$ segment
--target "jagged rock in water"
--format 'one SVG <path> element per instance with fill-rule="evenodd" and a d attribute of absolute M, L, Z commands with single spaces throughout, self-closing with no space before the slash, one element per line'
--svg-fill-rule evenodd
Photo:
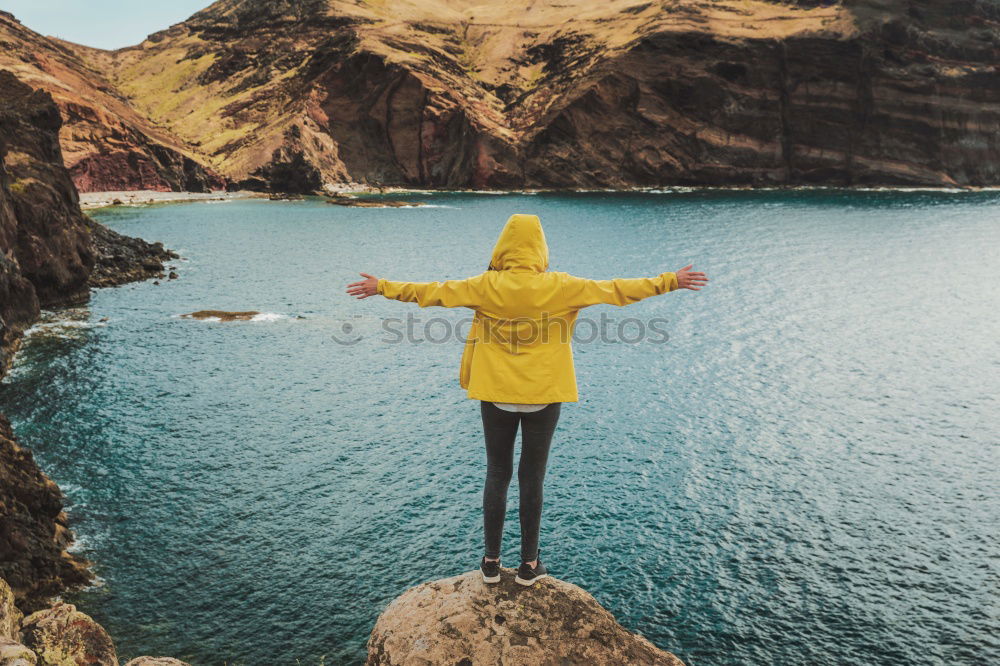
<path fill-rule="evenodd" d="M 145 656 L 133 659 L 126 663 L 125 666 L 191 666 L 187 663 L 170 657 L 151 657 Z"/>
<path fill-rule="evenodd" d="M 119 666 L 114 644 L 105 629 L 89 616 L 77 610 L 72 604 L 59 603 L 52 607 L 38 611 L 24 619 L 24 643 L 36 653 L 44 665 L 58 666 L 84 664 L 90 666 Z"/>
<path fill-rule="evenodd" d="M 157 276 L 164 272 L 164 262 L 178 258 L 177 254 L 164 248 L 161 242 L 150 243 L 142 239 L 123 235 L 89 219 L 88 223 L 96 252 L 96 261 L 89 279 L 89 286 L 94 287 L 109 287 Z"/>
<path fill-rule="evenodd" d="M 409 590 L 392 602 L 378 619 L 368 642 L 367 666 L 384 666 L 410 664 L 445 664 L 458 665 L 503 664 L 513 666 L 615 665 L 684 666 L 677 657 L 658 648 L 644 638 L 625 629 L 589 594 L 575 585 L 552 578 L 544 579 L 529 588 L 514 583 L 514 569 L 503 569 L 501 583 L 486 585 L 477 571 L 422 584 Z"/>

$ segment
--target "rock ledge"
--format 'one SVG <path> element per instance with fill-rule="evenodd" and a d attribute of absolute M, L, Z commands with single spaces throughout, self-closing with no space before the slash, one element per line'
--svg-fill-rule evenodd
<path fill-rule="evenodd" d="M 552 578 L 543 579 L 530 588 L 514 583 L 514 569 L 503 569 L 501 582 L 494 585 L 484 584 L 478 571 L 422 584 L 407 591 L 391 603 L 378 619 L 368 642 L 367 666 L 383 666 L 407 664 L 502 665 L 635 664 L 666 666 L 684 666 L 677 657 L 656 647 L 646 639 L 625 629 L 587 592 L 575 585 Z"/>

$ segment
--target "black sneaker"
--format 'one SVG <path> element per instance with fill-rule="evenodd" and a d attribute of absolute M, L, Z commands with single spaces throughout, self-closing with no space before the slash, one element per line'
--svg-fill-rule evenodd
<path fill-rule="evenodd" d="M 501 578 L 500 573 L 500 561 L 487 561 L 484 555 L 481 561 L 480 568 L 484 583 L 495 583 L 499 582 Z"/>
<path fill-rule="evenodd" d="M 547 570 L 539 557 L 535 567 L 533 568 L 526 562 L 521 564 L 518 570 L 514 581 L 524 586 L 532 586 L 537 580 L 548 577 Z"/>

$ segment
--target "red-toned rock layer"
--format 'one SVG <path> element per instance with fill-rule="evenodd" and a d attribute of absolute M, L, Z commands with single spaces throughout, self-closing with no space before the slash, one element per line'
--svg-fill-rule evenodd
<path fill-rule="evenodd" d="M 224 187 L 224 180 L 192 158 L 190 151 L 170 134 L 155 127 L 124 101 L 102 73 L 104 66 L 99 60 L 92 66 L 84 62 L 80 53 L 102 53 L 40 35 L 23 26 L 10 13 L 0 12 L 0 69 L 8 70 L 30 86 L 49 92 L 57 102 L 63 121 L 59 135 L 65 162 L 79 191 L 155 190 L 160 191 L 202 191 Z"/>

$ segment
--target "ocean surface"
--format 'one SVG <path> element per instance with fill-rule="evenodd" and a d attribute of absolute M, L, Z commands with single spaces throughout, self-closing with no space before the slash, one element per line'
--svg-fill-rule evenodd
<path fill-rule="evenodd" d="M 407 194 L 399 197 L 432 206 L 374 209 L 260 200 L 122 207 L 91 213 L 117 231 L 160 241 L 179 252 L 178 278 L 97 291 L 88 307 L 54 312 L 33 329 L 0 391 L 0 406 L 50 476 L 64 489 L 80 553 L 94 561 L 101 584 L 70 599 L 110 629 L 122 656 L 169 655 L 200 665 L 361 664 L 368 635 L 382 608 L 411 585 L 475 569 L 481 554 L 481 497 L 485 462 L 478 408 L 456 383 L 467 312 L 346 296 L 343 287 L 361 272 L 417 281 L 466 277 L 484 271 L 499 230 L 511 212 L 539 214 L 551 248 L 551 268 L 593 278 L 650 276 L 692 263 L 712 278 L 706 290 L 673 292 L 624 308 L 601 306 L 584 311 L 575 346 L 581 401 L 563 408 L 547 476 L 540 552 L 553 574 L 587 589 L 623 623 L 693 665 L 1000 664 L 1000 194 L 931 192 L 691 192 L 614 194 Z M 259 310 L 253 321 L 198 321 L 178 316 L 201 309 Z M 516 481 L 510 495 L 503 561 L 517 565 Z"/>

